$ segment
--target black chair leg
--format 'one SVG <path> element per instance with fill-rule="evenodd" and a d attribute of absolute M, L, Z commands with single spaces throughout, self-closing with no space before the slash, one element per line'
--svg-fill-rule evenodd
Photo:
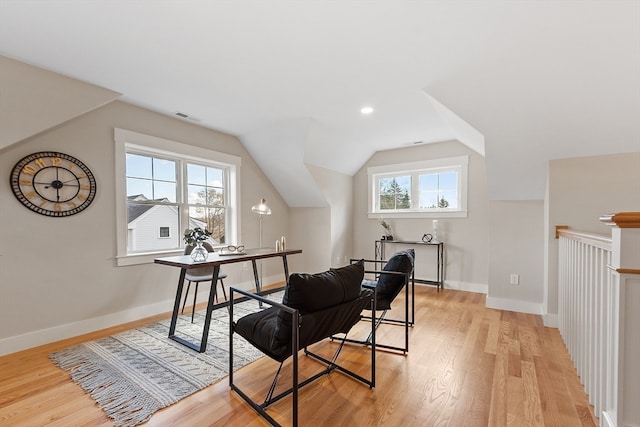
<path fill-rule="evenodd" d="M 184 296 L 184 301 L 182 307 L 181 314 L 184 314 L 184 311 L 188 295 L 189 289 L 190 289 L 191 281 L 188 281 L 188 285 Z"/>
<path fill-rule="evenodd" d="M 193 299 L 193 303 L 191 319 L 191 323 L 194 323 L 194 319 L 196 304 L 197 295 L 198 291 L 199 282 L 195 282 L 195 290 Z"/>
<path fill-rule="evenodd" d="M 226 291 L 224 285 L 224 283 L 222 279 L 219 279 L 220 284 L 222 289 L 225 300 L 225 301 L 227 300 L 227 296 Z"/>

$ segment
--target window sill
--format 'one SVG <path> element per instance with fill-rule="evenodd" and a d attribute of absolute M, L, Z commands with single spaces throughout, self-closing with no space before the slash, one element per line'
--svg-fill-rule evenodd
<path fill-rule="evenodd" d="M 184 250 L 171 250 L 173 251 L 168 251 L 149 253 L 133 254 L 121 256 L 117 256 L 116 259 L 117 266 L 127 266 L 143 264 L 153 263 L 155 258 L 166 256 L 175 256 L 184 254 Z"/>
<path fill-rule="evenodd" d="M 368 219 L 392 218 L 405 219 L 428 218 L 468 218 L 468 211 L 464 211 L 442 212 L 388 212 L 368 213 Z"/>

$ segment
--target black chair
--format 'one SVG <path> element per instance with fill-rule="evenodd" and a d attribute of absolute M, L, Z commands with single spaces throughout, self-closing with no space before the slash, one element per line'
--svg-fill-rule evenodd
<path fill-rule="evenodd" d="M 361 286 L 376 290 L 376 307 L 369 306 L 364 309 L 371 311 L 371 316 L 361 315 L 361 319 L 370 319 L 375 329 L 382 323 L 400 324 L 404 326 L 404 347 L 383 344 L 378 342 L 377 347 L 401 352 L 405 355 L 409 350 L 409 327 L 414 324 L 414 312 L 409 310 L 410 302 L 413 309 L 413 301 L 414 283 L 413 278 L 415 259 L 415 249 L 407 249 L 395 253 L 388 261 L 372 260 L 363 260 L 365 264 L 373 264 L 375 269 L 364 271 L 368 274 L 373 274 L 377 277 L 377 281 L 364 280 Z M 392 307 L 393 300 L 405 289 L 404 308 L 405 314 L 404 319 L 386 318 L 387 313 Z M 345 339 L 346 342 L 369 345 L 373 336 L 369 335 L 365 340 Z M 332 337 L 332 339 L 344 339 L 337 337 Z M 383 312 L 378 316 L 376 311 Z M 383 264 L 382 270 L 378 267 Z"/>
<path fill-rule="evenodd" d="M 195 283 L 195 291 L 193 297 L 193 304 L 191 318 L 191 322 L 194 322 L 195 309 L 198 290 L 198 286 L 200 282 L 213 282 L 213 267 L 201 267 L 197 268 L 188 269 L 185 275 L 185 278 L 188 282 L 187 288 L 184 297 L 184 301 L 182 307 L 181 314 L 184 314 L 184 310 L 192 281 Z M 226 274 L 220 271 L 218 276 L 218 280 L 220 284 L 225 300 L 228 299 L 224 285 L 223 279 L 227 278 Z M 207 242 L 203 242 L 203 247 L 210 253 L 214 252 L 214 248 Z M 190 255 L 195 246 L 187 245 L 184 252 L 185 255 Z M 215 300 L 217 303 L 218 297 L 216 284 L 212 283 Z"/>
<path fill-rule="evenodd" d="M 335 369 L 373 388 L 375 384 L 375 328 L 372 321 L 371 335 L 371 371 L 369 380 L 335 363 L 345 342 L 341 341 L 330 361 L 310 351 L 308 346 L 339 333 L 346 335 L 355 324 L 359 322 L 362 311 L 366 307 L 375 307 L 375 291 L 360 287 L 364 274 L 364 262 L 348 265 L 348 266 L 315 274 L 306 274 L 294 273 L 288 279 L 282 303 L 278 303 L 258 295 L 231 287 L 231 294 L 230 350 L 229 382 L 231 389 L 237 393 L 272 425 L 280 425 L 265 411 L 269 405 L 291 394 L 293 409 L 293 425 L 298 426 L 298 389 Z M 257 403 L 246 394 L 234 383 L 233 368 L 233 333 L 237 333 L 272 359 L 280 363 L 263 404 Z M 270 307 L 258 312 L 247 315 L 233 322 L 234 293 L 263 302 Z M 298 378 L 298 351 L 303 348 L 307 355 L 326 366 L 322 371 L 300 382 Z M 292 387 L 274 397 L 278 377 L 284 362 L 292 356 Z"/>

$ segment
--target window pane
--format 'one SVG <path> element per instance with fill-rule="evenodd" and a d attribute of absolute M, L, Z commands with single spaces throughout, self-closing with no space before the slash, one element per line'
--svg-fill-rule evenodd
<path fill-rule="evenodd" d="M 439 199 L 438 207 L 441 208 L 457 209 L 458 207 L 457 195 L 457 191 L 441 191 Z"/>
<path fill-rule="evenodd" d="M 129 177 L 145 178 L 152 179 L 152 158 L 148 156 L 144 156 L 140 155 L 127 153 L 126 156 L 126 175 Z"/>
<path fill-rule="evenodd" d="M 149 200 L 153 199 L 153 190 L 152 181 L 147 179 L 127 178 L 127 197 L 141 195 L 145 198 Z"/>
<path fill-rule="evenodd" d="M 170 227 L 160 227 L 159 232 L 159 236 L 162 238 L 170 237 Z"/>
<path fill-rule="evenodd" d="M 225 208 L 192 207 L 193 206 L 189 208 L 189 228 L 199 227 L 204 228 L 212 232 L 211 239 L 213 239 L 215 243 L 226 244 L 225 235 Z"/>
<path fill-rule="evenodd" d="M 425 174 L 419 176 L 419 208 L 422 209 L 436 208 L 438 204 L 438 174 Z"/>
<path fill-rule="evenodd" d="M 158 181 L 154 181 L 154 200 L 158 200 L 167 201 L 174 203 L 176 202 L 176 183 Z"/>
<path fill-rule="evenodd" d="M 379 182 L 379 196 L 380 194 L 379 205 L 381 210 L 411 209 L 411 176 L 398 176 L 396 177 L 382 178 Z"/>
<path fill-rule="evenodd" d="M 439 191 L 448 191 L 457 190 L 458 184 L 458 172 L 448 172 L 444 173 L 437 174 L 439 175 Z"/>
<path fill-rule="evenodd" d="M 209 188 L 209 190 L 207 196 L 207 204 L 212 205 L 224 205 L 224 193 L 222 189 L 216 188 Z"/>
<path fill-rule="evenodd" d="M 188 204 L 206 204 L 206 187 L 197 185 L 188 185 Z"/>
<path fill-rule="evenodd" d="M 161 180 L 173 182 L 176 182 L 176 165 L 175 161 L 168 160 L 155 158 L 153 160 L 153 178 L 157 180 Z"/>
<path fill-rule="evenodd" d="M 160 238 L 158 231 L 160 227 L 168 227 L 177 230 L 179 217 L 178 210 L 175 206 L 128 203 L 128 239 L 127 246 L 129 252 L 144 252 L 157 250 L 177 249 L 180 245 L 178 238 L 179 233 L 174 233 L 175 235 L 169 238 Z"/>
<path fill-rule="evenodd" d="M 193 184 L 204 185 L 207 183 L 205 174 L 206 168 L 203 166 L 191 164 L 188 164 L 187 167 L 188 180 L 188 184 Z"/>
<path fill-rule="evenodd" d="M 425 209 L 443 208 L 454 209 L 458 209 L 458 172 L 449 172 L 420 175 L 419 179 L 420 185 L 420 208 Z"/>
<path fill-rule="evenodd" d="M 438 187 L 438 178 L 437 174 L 427 174 L 419 176 L 419 181 L 420 189 L 423 190 L 436 191 Z"/>
<path fill-rule="evenodd" d="M 438 195 L 437 191 L 420 191 L 420 195 L 419 208 L 422 209 L 436 208 L 438 201 Z"/>
<path fill-rule="evenodd" d="M 215 168 L 207 167 L 207 185 L 215 187 L 223 187 L 223 170 Z"/>

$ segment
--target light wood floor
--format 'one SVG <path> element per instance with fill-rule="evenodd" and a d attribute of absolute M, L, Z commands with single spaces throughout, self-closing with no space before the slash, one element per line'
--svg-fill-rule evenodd
<path fill-rule="evenodd" d="M 539 316 L 486 309 L 484 295 L 450 290 L 438 292 L 433 288 L 416 286 L 416 325 L 410 332 L 410 350 L 407 356 L 380 351 L 377 356 L 377 386 L 373 390 L 337 372 L 321 378 L 302 389 L 300 395 L 300 426 L 546 426 L 554 427 L 593 426 L 598 424 L 557 330 L 544 327 Z M 113 424 L 85 393 L 69 379 L 68 374 L 53 365 L 46 356 L 51 352 L 116 332 L 156 321 L 165 316 L 156 317 L 32 349 L 0 358 L 0 426 L 107 426 Z M 236 395 L 230 391 L 226 379 L 156 413 L 146 425 L 151 426 L 265 426 L 265 422 Z M 239 371 L 234 380 L 247 392 L 264 394 L 277 364 L 264 357 Z M 361 347 L 347 346 L 339 358 L 365 375 L 369 356 Z M 269 412 L 278 420 L 288 426 L 291 414 L 290 397 L 271 406 Z M 378 341 L 402 343 L 401 327 L 384 325 L 379 330 Z M 319 368 L 318 363 L 301 356 L 301 375 L 309 375 Z M 316 352 L 330 352 L 336 345 L 327 341 L 316 346 Z M 395 318 L 402 314 L 402 309 L 394 307 Z"/>

